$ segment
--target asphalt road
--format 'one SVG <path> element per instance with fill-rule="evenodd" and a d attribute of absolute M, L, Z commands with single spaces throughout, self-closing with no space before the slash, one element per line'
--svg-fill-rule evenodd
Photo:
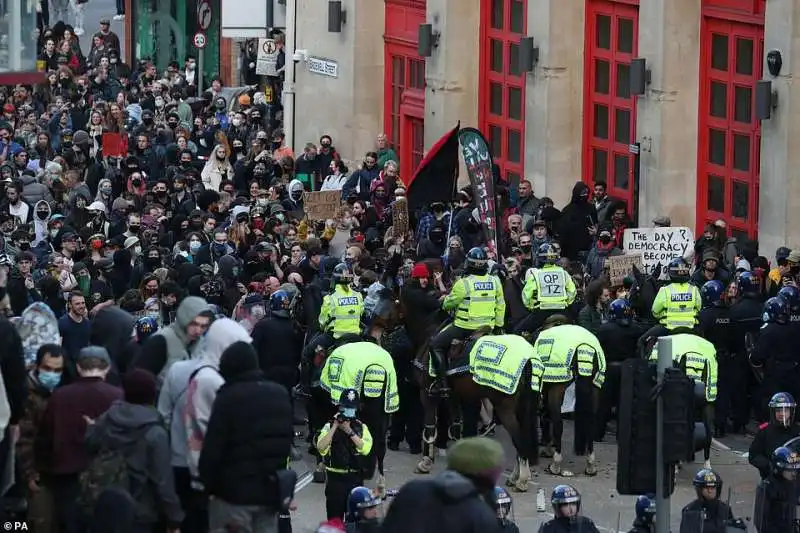
<path fill-rule="evenodd" d="M 515 519 L 523 533 L 536 533 L 540 524 L 552 518 L 552 510 L 549 504 L 550 492 L 555 485 L 562 483 L 572 484 L 582 493 L 583 514 L 592 518 L 602 532 L 628 532 L 633 521 L 635 496 L 621 496 L 616 491 L 616 446 L 613 436 L 596 445 L 596 453 L 600 466 L 600 473 L 595 478 L 579 474 L 571 478 L 556 477 L 543 472 L 548 460 L 544 459 L 536 466 L 528 493 L 513 493 Z M 752 516 L 755 490 L 759 476 L 742 453 L 720 443 L 712 449 L 712 466 L 724 479 L 723 497 L 727 498 L 730 487 L 730 502 L 736 516 L 747 519 Z M 318 524 L 325 519 L 324 487 L 310 482 L 309 474 L 314 461 L 306 455 L 303 460 L 293 464 L 300 476 L 296 498 L 299 507 L 293 516 L 293 529 L 295 533 L 313 532 Z M 680 472 L 677 486 L 671 500 L 671 522 L 673 531 L 678 531 L 680 522 L 680 509 L 696 497 L 690 481 L 696 470 L 702 467 L 702 454 L 698 454 L 695 464 L 685 465 Z M 398 452 L 388 452 L 386 463 L 387 487 L 398 488 L 418 475 L 413 473 L 418 457 L 412 456 L 401 448 Z M 508 437 L 502 429 L 498 429 L 496 438 L 502 442 L 507 451 L 509 474 L 513 465 L 513 450 Z M 584 462 L 582 458 L 571 458 L 568 453 L 566 459 L 569 470 L 583 472 Z M 536 494 L 538 488 L 544 488 L 547 510 L 543 512 L 536 511 Z M 571 422 L 565 422 L 565 442 L 571 442 L 572 428 Z M 443 456 L 437 459 L 434 473 L 443 469 L 446 461 Z M 305 451 L 306 445 L 298 438 L 298 445 Z"/>

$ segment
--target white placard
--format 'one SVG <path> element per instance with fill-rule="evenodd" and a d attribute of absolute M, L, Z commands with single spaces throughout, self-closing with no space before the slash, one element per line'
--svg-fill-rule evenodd
<path fill-rule="evenodd" d="M 694 253 L 694 237 L 692 231 L 686 227 L 660 227 L 656 228 L 636 228 L 626 229 L 624 233 L 623 246 L 625 254 L 641 255 L 643 265 L 648 274 L 661 279 L 666 279 L 666 268 L 671 261 L 676 258 L 685 258 L 690 264 Z M 656 271 L 660 266 L 660 272 Z"/>
<path fill-rule="evenodd" d="M 338 77 L 338 62 L 316 57 L 308 57 L 307 64 L 309 72 L 320 75 L 336 78 Z"/>
<path fill-rule="evenodd" d="M 257 61 L 256 64 L 256 75 L 277 76 L 277 60 L 279 51 L 274 40 L 273 39 L 259 38 Z"/>

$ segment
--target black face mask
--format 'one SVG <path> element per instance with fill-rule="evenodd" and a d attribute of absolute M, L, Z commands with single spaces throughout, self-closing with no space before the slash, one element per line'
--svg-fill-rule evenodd
<path fill-rule="evenodd" d="M 279 147 L 280 149 L 281 143 L 279 142 L 273 142 L 272 141 L 271 146 L 273 150 L 277 150 Z"/>
<path fill-rule="evenodd" d="M 147 265 L 148 266 L 152 268 L 159 266 L 161 261 L 159 257 L 147 257 L 145 261 Z"/>
<path fill-rule="evenodd" d="M 191 161 L 181 161 L 180 165 L 184 168 L 187 168 L 191 166 Z"/>
<path fill-rule="evenodd" d="M 173 129 L 177 128 L 178 124 L 177 122 L 173 122 L 171 121 L 167 123 L 170 128 Z"/>
<path fill-rule="evenodd" d="M 37 217 L 41 220 L 46 220 L 49 216 L 49 212 L 47 211 L 37 211 Z"/>
<path fill-rule="evenodd" d="M 599 241 L 604 244 L 607 244 L 611 242 L 611 238 L 612 237 L 603 235 L 599 237 Z"/>
<path fill-rule="evenodd" d="M 154 123 L 154 119 L 151 117 L 143 117 L 142 120 L 143 123 L 148 126 L 153 124 Z"/>
<path fill-rule="evenodd" d="M 530 244 L 526 244 L 528 245 L 520 245 L 520 248 L 523 252 L 528 253 L 532 250 L 532 245 Z"/>
<path fill-rule="evenodd" d="M 26 251 L 30 249 L 32 247 L 31 246 L 30 242 L 20 242 L 18 245 L 19 250 Z"/>
<path fill-rule="evenodd" d="M 128 228 L 131 233 L 137 233 L 140 231 L 141 227 L 140 225 L 129 225 L 129 227 Z"/>
<path fill-rule="evenodd" d="M 191 221 L 190 224 L 190 228 L 197 231 L 202 230 L 203 226 L 203 224 L 201 220 L 197 221 Z"/>
<path fill-rule="evenodd" d="M 800 274 L 800 266 L 791 266 L 790 269 L 790 273 L 794 276 L 798 276 L 796 275 Z"/>
<path fill-rule="evenodd" d="M 141 179 L 133 179 L 131 182 L 132 186 L 137 188 L 141 186 L 142 182 Z"/>

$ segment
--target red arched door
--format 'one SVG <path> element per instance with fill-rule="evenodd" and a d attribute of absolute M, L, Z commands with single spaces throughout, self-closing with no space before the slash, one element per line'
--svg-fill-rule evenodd
<path fill-rule="evenodd" d="M 583 158 L 583 180 L 590 184 L 600 181 L 606 182 L 609 196 L 623 200 L 627 203 L 629 213 L 633 211 L 633 169 L 634 157 L 630 152 L 630 146 L 635 140 L 636 109 L 634 99 L 630 93 L 630 62 L 637 54 L 638 38 L 638 0 L 588 0 L 587 5 L 587 15 L 585 28 L 585 76 Z"/>

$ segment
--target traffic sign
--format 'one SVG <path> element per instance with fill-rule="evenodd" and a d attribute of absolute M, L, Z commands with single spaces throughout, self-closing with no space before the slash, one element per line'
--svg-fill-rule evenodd
<path fill-rule="evenodd" d="M 279 51 L 276 42 L 272 39 L 263 39 L 259 39 L 259 45 L 256 66 L 256 75 L 277 76 L 277 62 Z"/>
<path fill-rule="evenodd" d="M 199 49 L 203 49 L 207 44 L 207 40 L 206 35 L 202 32 L 197 32 L 193 37 L 192 41 L 194 46 Z"/>
<path fill-rule="evenodd" d="M 206 31 L 210 27 L 212 19 L 212 8 L 209 0 L 203 0 L 198 4 L 197 13 L 197 19 L 198 27 L 200 31 Z"/>

